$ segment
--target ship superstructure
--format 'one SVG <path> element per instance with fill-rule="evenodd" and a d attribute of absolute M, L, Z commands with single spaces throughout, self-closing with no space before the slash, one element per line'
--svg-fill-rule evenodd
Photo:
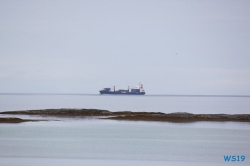
<path fill-rule="evenodd" d="M 102 94 L 120 94 L 124 95 L 122 94 L 127 95 L 145 95 L 145 89 L 144 91 L 143 86 L 140 82 L 138 86 L 128 86 L 128 89 L 124 90 L 126 89 L 122 89 L 116 90 L 114 85 L 112 88 L 103 88 L 103 89 L 99 91 L 101 95 Z"/>

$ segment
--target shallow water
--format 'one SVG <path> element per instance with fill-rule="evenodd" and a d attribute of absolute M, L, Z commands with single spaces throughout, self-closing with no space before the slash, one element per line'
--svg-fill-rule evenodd
<path fill-rule="evenodd" d="M 54 162 L 61 165 L 61 159 L 78 164 L 86 164 L 99 165 L 104 164 L 108 165 L 117 164 L 123 164 L 131 162 L 138 165 L 145 165 L 146 160 L 148 165 L 163 165 L 167 163 L 171 163 L 176 165 L 189 164 L 225 164 L 223 157 L 225 155 L 245 155 L 247 159 L 250 157 L 250 143 L 249 145 L 250 136 L 249 123 L 222 122 L 214 123 L 209 122 L 205 123 L 195 122 L 197 123 L 180 123 L 144 122 L 122 121 L 102 120 L 73 118 L 62 118 L 61 121 L 39 122 L 29 122 L 18 124 L 0 124 L 0 155 L 1 161 L 14 165 L 20 162 L 26 164 L 33 161 L 40 162 Z M 248 159 L 240 164 L 249 164 Z M 229 126 L 234 126 L 233 129 Z M 17 158 L 14 160 L 10 159 Z"/>

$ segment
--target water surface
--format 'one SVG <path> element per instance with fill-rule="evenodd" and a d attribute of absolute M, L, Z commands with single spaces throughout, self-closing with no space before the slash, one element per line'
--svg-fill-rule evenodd
<path fill-rule="evenodd" d="M 28 122 L 17 124 L 0 124 L 0 157 L 1 165 L 56 165 L 60 166 L 67 165 L 141 165 L 145 166 L 166 165 L 238 165 L 249 165 L 250 151 L 250 123 L 246 122 L 198 122 L 186 123 L 152 122 L 120 121 L 110 120 L 100 120 L 93 118 L 73 117 L 75 118 L 46 117 L 22 115 L 0 115 L 5 117 L 12 116 L 29 119 L 40 119 L 61 120 L 59 121 L 37 122 Z M 168 113 L 173 112 L 210 113 L 249 113 L 249 108 L 250 104 L 249 97 L 230 97 L 166 96 L 125 96 L 93 95 L 43 95 L 39 94 L 5 95 L 1 94 L 0 99 L 1 103 L 0 107 L 0 111 L 52 108 L 96 108 L 114 111 L 130 110 L 131 111 L 151 111 Z M 229 163 L 224 161 L 224 155 L 245 155 L 246 161 L 239 163 Z"/>
<path fill-rule="evenodd" d="M 87 108 L 104 109 L 112 111 L 137 111 L 160 112 L 168 113 L 175 112 L 180 112 L 199 113 L 203 114 L 214 113 L 239 114 L 246 114 L 250 113 L 250 97 L 234 97 L 230 96 L 226 97 L 198 96 L 175 96 L 153 95 L 138 96 L 128 95 L 130 96 L 122 95 L 62 95 L 40 94 L 0 94 L 0 99 L 1 103 L 0 107 L 0 111 L 26 110 L 33 109 L 61 108 Z"/>

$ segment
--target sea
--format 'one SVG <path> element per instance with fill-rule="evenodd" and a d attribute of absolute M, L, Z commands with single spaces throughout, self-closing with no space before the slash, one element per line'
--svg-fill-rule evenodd
<path fill-rule="evenodd" d="M 222 165 L 250 165 L 250 122 L 194 122 L 184 123 L 162 122 L 128 121 L 107 120 L 90 117 L 52 117 L 20 115 L 4 115 L 0 114 L 0 117 L 17 117 L 25 119 L 31 119 L 48 120 L 50 121 L 28 122 L 14 124 L 0 123 L 0 166 L 23 166 L 32 165 L 45 166 L 43 165 L 64 166 L 69 165 L 112 166 L 121 165 L 162 166 L 170 165 L 179 166 L 195 165 L 193 166 Z M 89 108 L 113 111 L 156 112 L 170 113 L 175 112 L 185 112 L 197 114 L 250 114 L 250 96 L 216 96 L 150 95 L 140 96 L 84 94 L 0 94 L 0 112 L 7 111 L 61 108 Z"/>

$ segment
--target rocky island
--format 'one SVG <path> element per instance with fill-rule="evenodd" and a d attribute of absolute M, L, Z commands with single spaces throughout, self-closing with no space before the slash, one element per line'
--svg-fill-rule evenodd
<path fill-rule="evenodd" d="M 158 121 L 179 122 L 183 122 L 206 121 L 231 121 L 246 122 L 250 122 L 250 114 L 195 114 L 183 112 L 177 112 L 168 114 L 159 112 L 134 112 L 128 111 L 112 112 L 107 110 L 93 109 L 86 109 L 66 108 L 59 109 L 48 109 L 34 110 L 30 110 L 12 111 L 0 112 L 0 114 L 25 115 L 29 115 L 52 116 L 68 117 L 83 116 L 88 116 L 95 117 L 99 119 L 105 119 L 122 120 L 145 121 Z M 0 118 L 0 122 L 4 122 L 8 121 L 7 119 Z M 21 120 L 15 119 L 8 119 L 11 121 L 19 121 Z M 33 120 L 28 120 L 31 121 Z"/>

